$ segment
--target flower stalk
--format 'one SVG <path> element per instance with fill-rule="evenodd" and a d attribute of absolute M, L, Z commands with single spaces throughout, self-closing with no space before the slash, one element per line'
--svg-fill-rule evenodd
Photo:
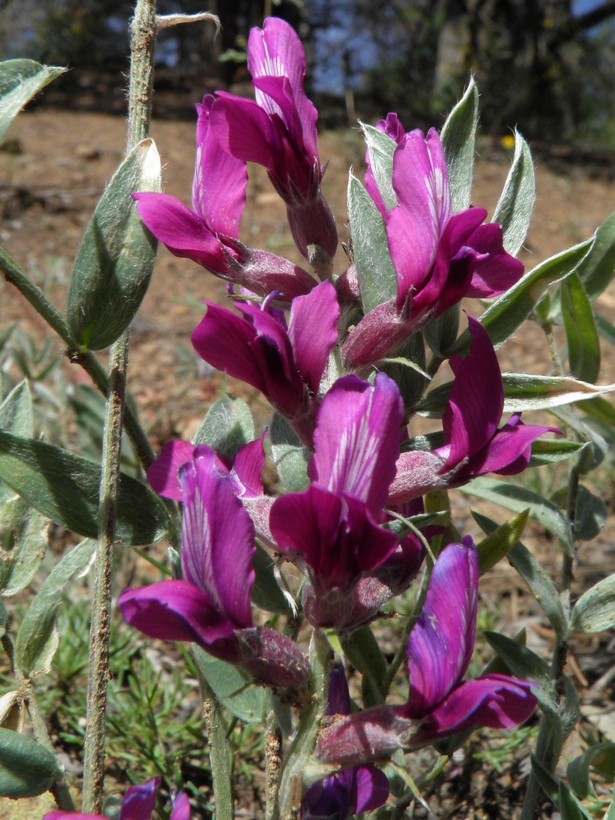
<path fill-rule="evenodd" d="M 104 427 L 98 524 L 99 528 L 90 631 L 84 772 L 83 803 L 85 812 L 100 813 L 102 809 L 104 778 L 107 691 L 108 687 L 113 556 L 116 526 L 116 513 L 119 489 L 121 445 L 128 361 L 129 335 L 129 329 L 113 344 L 110 353 L 110 364 Z M 127 147 L 127 153 L 148 135 L 151 118 L 155 39 L 157 29 L 155 0 L 137 0 L 132 26 Z"/>

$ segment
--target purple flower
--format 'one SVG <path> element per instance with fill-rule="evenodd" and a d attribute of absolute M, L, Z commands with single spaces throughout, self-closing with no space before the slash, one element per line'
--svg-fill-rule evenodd
<path fill-rule="evenodd" d="M 248 43 L 248 68 L 254 80 L 256 102 L 219 92 L 212 119 L 220 146 L 231 155 L 244 162 L 253 161 L 265 167 L 275 188 L 286 203 L 291 230 L 298 247 L 304 256 L 310 257 L 309 245 L 317 245 L 329 259 L 334 256 L 337 246 L 337 232 L 332 214 L 320 191 L 323 174 L 317 147 L 317 111 L 304 92 L 306 61 L 304 49 L 295 31 L 278 17 L 265 20 L 263 29 L 252 28 Z"/>
<path fill-rule="evenodd" d="M 440 137 L 433 128 L 426 137 L 419 129 L 404 135 L 396 116 L 391 115 L 379 126 L 398 143 L 394 156 L 393 185 L 399 204 L 388 211 L 370 169 L 367 174 L 366 186 L 385 221 L 391 257 L 397 272 L 398 286 L 396 299 L 380 305 L 364 317 L 349 335 L 343 347 L 343 357 L 347 366 L 354 367 L 372 363 L 393 353 L 412 335 L 464 297 L 490 297 L 500 294 L 512 286 L 523 274 L 523 265 L 503 249 L 501 226 L 493 223 L 482 225 L 488 213 L 483 208 L 473 208 L 453 215 L 447 165 Z"/>
<path fill-rule="evenodd" d="M 161 783 L 161 778 L 157 777 L 142 785 L 134 786 L 127 791 L 122 804 L 118 820 L 150 820 L 156 807 L 157 793 Z M 106 815 L 84 813 L 80 812 L 54 811 L 46 814 L 42 820 L 64 820 L 70 818 L 74 820 L 108 820 Z M 188 796 L 181 791 L 173 801 L 173 808 L 169 820 L 190 820 L 191 810 Z"/>
<path fill-rule="evenodd" d="M 309 621 L 318 626 L 335 626 L 339 629 L 354 628 L 373 616 L 382 603 L 382 585 L 371 580 L 368 587 L 362 585 L 370 574 L 383 566 L 400 548 L 397 536 L 382 526 L 388 486 L 393 478 L 399 446 L 403 407 L 397 385 L 384 374 L 379 374 L 373 386 L 351 375 L 338 380 L 323 399 L 314 436 L 315 453 L 309 469 L 312 483 L 306 492 L 288 494 L 276 500 L 271 509 L 270 528 L 280 550 L 305 567 L 310 581 L 304 588 L 304 608 Z M 418 547 L 413 543 L 406 561 L 418 566 L 415 553 Z"/>
<path fill-rule="evenodd" d="M 264 441 L 265 434 L 258 439 L 240 447 L 233 462 L 216 452 L 216 469 L 229 475 L 235 494 L 240 498 L 253 498 L 265 493 L 261 477 L 265 462 Z M 179 475 L 180 467 L 194 460 L 198 446 L 182 440 L 174 440 L 166 443 L 163 447 L 160 454 L 147 471 L 148 480 L 153 489 L 163 497 L 178 501 L 183 501 L 183 490 Z"/>
<path fill-rule="evenodd" d="M 386 756 L 401 748 L 418 748 L 470 727 L 511 728 L 527 720 L 535 709 L 536 699 L 531 690 L 535 685 L 506 675 L 494 674 L 467 681 L 462 680 L 471 659 L 475 643 L 479 569 L 477 550 L 469 538 L 467 543 L 448 545 L 436 560 L 422 613 L 409 638 L 407 649 L 409 681 L 408 703 L 399 707 L 379 706 L 346 718 L 323 731 L 316 751 L 322 760 L 349 766 Z"/>
<path fill-rule="evenodd" d="M 133 195 L 141 218 L 152 233 L 176 256 L 191 259 L 219 277 L 238 284 L 260 295 L 266 295 L 275 290 L 289 300 L 298 295 L 308 293 L 316 283 L 308 273 L 287 260 L 264 251 L 248 249 L 239 240 L 239 228 L 246 202 L 246 187 L 248 179 L 246 163 L 225 152 L 219 145 L 211 125 L 212 113 L 217 103 L 212 95 L 207 95 L 201 105 L 197 105 L 198 116 L 197 131 L 197 153 L 193 187 L 193 210 L 188 208 L 173 196 L 159 193 L 137 193 Z"/>
<path fill-rule="evenodd" d="M 529 464 L 532 443 L 546 432 L 561 432 L 556 428 L 523 424 L 519 415 L 513 415 L 507 423 L 498 429 L 504 406 L 504 393 L 501 372 L 495 351 L 487 332 L 477 320 L 468 316 L 472 343 L 470 351 L 465 358 L 458 354 L 449 360 L 455 379 L 443 420 L 444 445 L 433 451 L 410 451 L 401 454 L 397 462 L 397 473 L 389 492 L 390 503 L 399 504 L 417 497 L 432 489 L 458 487 L 477 477 L 491 472 L 510 476 L 523 471 Z"/>
<path fill-rule="evenodd" d="M 293 300 L 288 327 L 281 311 L 264 304 L 262 308 L 249 304 L 237 304 L 241 317 L 229 310 L 208 302 L 206 315 L 192 336 L 192 342 L 198 354 L 212 366 L 246 382 L 261 391 L 281 414 L 285 416 L 303 441 L 310 446 L 318 403 L 318 390 L 330 354 L 338 339 L 339 308 L 334 287 L 326 281 L 316 287 L 310 294 Z"/>
<path fill-rule="evenodd" d="M 387 777 L 382 771 L 372 766 L 358 766 L 326 778 L 312 785 L 304 795 L 301 810 L 301 820 L 310 820 L 318 818 L 339 818 L 345 820 L 362 812 L 372 811 L 384 804 L 389 797 L 389 786 Z M 343 667 L 334 667 L 330 673 L 328 715 L 350 715 L 350 700 Z"/>
<path fill-rule="evenodd" d="M 125 591 L 118 601 L 126 621 L 148 636 L 161 639 L 195 642 L 217 658 L 242 666 L 259 681 L 283 689 L 300 689 L 306 685 L 309 673 L 305 657 L 293 641 L 269 628 L 252 626 L 251 596 L 255 578 L 253 560 L 255 552 L 253 523 L 236 494 L 228 468 L 220 465 L 219 456 L 210 448 L 202 444 L 194 450 L 193 459 L 182 466 L 180 474 L 184 505 L 182 540 L 182 559 L 183 579 L 159 582 L 139 589 Z"/>

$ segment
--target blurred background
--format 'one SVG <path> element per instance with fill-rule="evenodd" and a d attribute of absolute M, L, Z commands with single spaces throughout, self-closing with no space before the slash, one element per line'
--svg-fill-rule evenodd
<path fill-rule="evenodd" d="M 444 115 L 460 95 L 471 72 L 476 76 L 481 94 L 481 132 L 502 138 L 516 125 L 535 144 L 542 142 L 595 150 L 615 149 L 615 2 L 590 0 L 333 0 L 213 0 L 208 4 L 198 0 L 159 0 L 159 13 L 210 11 L 219 15 L 223 28 L 216 39 L 211 25 L 182 25 L 162 32 L 158 41 L 157 117 L 193 118 L 192 104 L 207 90 L 224 87 L 249 94 L 244 52 L 249 29 L 271 14 L 287 19 L 299 32 L 309 54 L 309 91 L 319 106 L 322 124 L 330 128 L 355 122 L 356 116 L 370 120 L 389 110 L 397 110 L 407 128 L 442 123 Z M 128 26 L 133 0 L 0 0 L 0 42 L 4 58 L 24 56 L 74 69 L 47 90 L 44 104 L 120 113 L 125 108 L 125 75 L 127 70 Z"/>

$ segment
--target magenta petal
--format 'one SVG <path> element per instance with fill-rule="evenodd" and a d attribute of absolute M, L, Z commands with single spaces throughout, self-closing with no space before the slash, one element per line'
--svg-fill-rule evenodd
<path fill-rule="evenodd" d="M 193 185 L 193 208 L 214 231 L 236 239 L 239 235 L 240 222 L 246 205 L 246 190 L 248 175 L 246 163 L 222 149 L 214 130 L 210 126 L 210 116 L 212 108 L 216 103 L 214 96 L 208 94 L 197 108 L 199 116 L 197 128 L 197 155 Z"/>
<path fill-rule="evenodd" d="M 291 26 L 279 18 L 272 17 L 265 20 L 263 29 L 253 28 L 248 43 L 248 69 L 255 80 L 264 77 L 284 76 L 288 78 L 296 113 L 302 127 L 302 142 L 309 153 L 317 157 L 317 133 L 316 129 L 317 111 L 303 90 L 306 67 L 305 51 L 299 37 Z M 255 82 L 257 102 L 270 114 L 280 114 L 288 126 L 288 111 L 279 111 L 279 104 L 259 91 L 259 83 Z"/>
<path fill-rule="evenodd" d="M 248 627 L 252 626 L 251 593 L 255 578 L 253 559 L 256 550 L 254 542 L 254 527 L 248 514 L 235 494 L 229 475 L 219 469 L 217 454 L 210 448 L 201 444 L 195 452 L 194 460 L 183 467 L 180 474 L 184 497 L 182 541 L 182 562 L 185 578 L 200 588 L 225 617 L 236 627 Z"/>
<path fill-rule="evenodd" d="M 231 479 L 233 483 L 235 492 L 239 498 L 251 498 L 260 496 L 264 494 L 264 487 L 262 481 L 262 474 L 266 458 L 264 447 L 264 439 L 267 433 L 266 431 L 260 438 L 241 447 L 236 455 L 231 472 Z"/>
<path fill-rule="evenodd" d="M 173 802 L 173 808 L 171 813 L 170 820 L 191 820 L 191 808 L 188 796 L 185 792 L 180 792 Z"/>
<path fill-rule="evenodd" d="M 355 802 L 357 815 L 362 812 L 372 811 L 385 804 L 389 796 L 389 784 L 387 776 L 381 770 L 371 766 L 359 767 L 355 770 L 355 789 L 356 795 Z"/>
<path fill-rule="evenodd" d="M 222 149 L 238 159 L 248 162 L 256 162 L 271 171 L 275 169 L 281 147 L 279 136 L 268 114 L 254 101 L 241 98 L 225 92 L 219 92 L 215 105 L 212 109 L 209 122 Z"/>
<path fill-rule="evenodd" d="M 548 432 L 561 433 L 557 428 L 543 426 L 527 425 L 520 422 L 516 424 L 508 424 L 496 432 L 492 439 L 484 449 L 469 460 L 467 467 L 463 469 L 463 473 L 469 471 L 473 477 L 482 475 L 491 472 L 507 475 L 517 474 L 527 467 L 531 456 L 531 445 L 538 438 Z"/>
<path fill-rule="evenodd" d="M 309 386 L 313 394 L 317 394 L 321 379 L 327 363 L 329 355 L 338 340 L 338 326 L 340 311 L 335 289 L 330 282 L 324 282 L 315 287 L 308 295 L 295 298 L 292 303 L 288 333 L 293 350 L 296 366 L 303 379 Z"/>
<path fill-rule="evenodd" d="M 315 582 L 321 592 L 336 588 L 346 592 L 356 583 L 362 573 L 380 565 L 397 547 L 397 539 L 393 533 L 378 526 L 363 503 L 347 496 L 343 499 L 313 483 L 305 493 L 288 494 L 277 499 L 271 510 L 270 523 L 272 533 L 282 551 L 301 556 L 312 569 Z"/>
<path fill-rule="evenodd" d="M 139 589 L 128 589 L 119 597 L 118 604 L 126 621 L 144 634 L 157 639 L 173 641 L 195 642 L 206 648 L 220 640 L 233 638 L 233 627 L 199 588 L 185 580 L 173 580 L 155 583 Z"/>
<path fill-rule="evenodd" d="M 405 708 L 405 716 L 417 718 L 432 710 L 443 701 L 464 675 L 472 655 L 476 632 L 476 617 L 478 597 L 478 559 L 475 547 L 452 543 L 442 551 L 435 564 L 422 613 L 410 636 L 407 649 L 410 688 L 408 702 Z"/>
<path fill-rule="evenodd" d="M 511 288 L 523 275 L 524 267 L 522 263 L 504 250 L 501 225 L 492 223 L 477 228 L 468 240 L 471 247 L 487 257 L 477 263 L 474 270 L 471 286 L 468 290 L 467 296 L 477 298 L 488 298 L 496 296 Z"/>
<path fill-rule="evenodd" d="M 43 820 L 109 820 L 108 816 L 104 815 L 60 810 L 46 813 L 43 818 Z"/>
<path fill-rule="evenodd" d="M 262 392 L 265 387 L 261 370 L 252 348 L 257 333 L 249 322 L 226 309 L 207 301 L 207 313 L 192 335 L 192 343 L 197 353 L 206 361 L 214 367 L 246 382 Z"/>
<path fill-rule="evenodd" d="M 151 233 L 175 255 L 182 258 L 188 258 L 217 273 L 223 273 L 228 270 L 229 264 L 220 241 L 202 219 L 176 198 L 165 194 L 153 193 L 134 193 L 133 198 L 136 202 L 139 215 Z"/>
<path fill-rule="evenodd" d="M 387 500 L 389 486 L 395 475 L 395 463 L 399 454 L 400 428 L 403 418 L 403 404 L 396 383 L 384 374 L 378 374 L 374 387 L 352 375 L 339 379 L 328 392 L 322 403 L 314 436 L 315 450 L 311 470 L 316 481 L 336 494 L 345 493 L 363 501 L 375 515 L 379 515 Z"/>
<path fill-rule="evenodd" d="M 430 131 L 427 140 L 421 131 L 416 130 L 409 133 L 397 149 L 394 156 L 393 184 L 400 204 L 388 214 L 387 231 L 392 258 L 399 275 L 399 287 L 398 306 L 402 304 L 410 288 L 419 288 L 434 263 L 440 233 L 451 212 L 451 206 L 448 173 L 440 140 L 436 132 Z"/>
<path fill-rule="evenodd" d="M 127 791 L 122 803 L 119 820 L 150 820 L 156 806 L 157 797 L 157 793 L 161 783 L 161 778 L 157 777 L 142 785 L 134 786 Z"/>
<path fill-rule="evenodd" d="M 472 343 L 470 351 L 464 359 L 458 354 L 451 358 L 450 364 L 456 378 L 443 419 L 445 440 L 450 443 L 450 451 L 445 468 L 451 469 L 482 448 L 492 439 L 501 418 L 504 396 L 501 373 L 497 357 L 488 333 L 479 322 L 472 317 L 468 317 Z"/>
<path fill-rule="evenodd" d="M 179 468 L 184 464 L 191 461 L 196 447 L 188 441 L 176 440 L 165 443 L 158 457 L 150 466 L 147 471 L 148 482 L 156 492 L 166 498 L 178 501 L 183 500 L 183 493 L 179 478 Z"/>
<path fill-rule="evenodd" d="M 431 742 L 461 730 L 474 726 L 482 726 L 490 728 L 505 729 L 519 725 L 529 718 L 536 708 L 537 700 L 531 689 L 537 685 L 506 676 L 493 674 L 465 682 L 452 691 L 445 701 L 425 720 L 420 735 L 422 742 Z"/>

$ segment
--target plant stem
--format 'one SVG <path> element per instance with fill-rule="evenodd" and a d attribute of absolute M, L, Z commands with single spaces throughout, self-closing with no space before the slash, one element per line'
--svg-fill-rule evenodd
<path fill-rule="evenodd" d="M 92 608 L 87 703 L 87 724 L 85 741 L 83 803 L 84 813 L 101 813 L 104 779 L 106 708 L 108 683 L 113 555 L 116 525 L 116 512 L 119 487 L 121 445 L 130 331 L 126 331 L 111 348 L 103 443 L 99 511 L 99 531 Z M 127 152 L 147 136 L 151 118 L 153 73 L 156 30 L 156 0 L 137 0 L 132 26 Z"/>
<path fill-rule="evenodd" d="M 556 715 L 541 715 L 539 732 L 534 756 L 548 772 L 554 773 L 565 741 L 577 722 L 569 717 L 575 713 L 567 701 L 567 680 L 565 672 L 568 650 L 568 638 L 556 639 L 551 662 L 551 677 L 554 682 L 558 708 Z M 578 457 L 570 470 L 568 488 L 567 513 L 576 545 L 576 516 L 580 475 Z M 533 772 L 530 776 L 522 810 L 521 820 L 531 820 L 535 817 L 543 797 L 541 788 Z M 569 612 L 570 592 L 577 549 L 565 545 L 562 562 L 562 584 L 561 597 Z"/>
<path fill-rule="evenodd" d="M 227 735 L 222 716 L 222 711 L 214 696 L 207 697 L 205 689 L 208 688 L 203 678 L 200 678 L 201 690 L 203 701 L 203 717 L 207 732 L 209 743 L 209 753 L 212 771 L 213 787 L 215 799 L 216 819 L 221 820 L 233 820 L 234 814 L 234 805 L 231 770 L 228 751 Z"/>
<path fill-rule="evenodd" d="M 299 726 L 284 758 L 283 769 L 278 795 L 278 804 L 273 814 L 274 820 L 290 820 L 299 817 L 301 805 L 306 766 L 312 755 L 320 728 L 320 724 L 327 707 L 328 697 L 329 671 L 331 652 L 329 645 L 323 633 L 316 629 L 312 635 L 309 652 L 312 681 L 312 702 L 302 711 Z"/>
<path fill-rule="evenodd" d="M 272 820 L 274 815 L 277 798 L 281 768 L 281 760 L 282 738 L 280 729 L 277 722 L 275 713 L 272 711 L 268 717 L 265 753 L 265 765 L 267 778 L 266 787 L 266 820 Z"/>

